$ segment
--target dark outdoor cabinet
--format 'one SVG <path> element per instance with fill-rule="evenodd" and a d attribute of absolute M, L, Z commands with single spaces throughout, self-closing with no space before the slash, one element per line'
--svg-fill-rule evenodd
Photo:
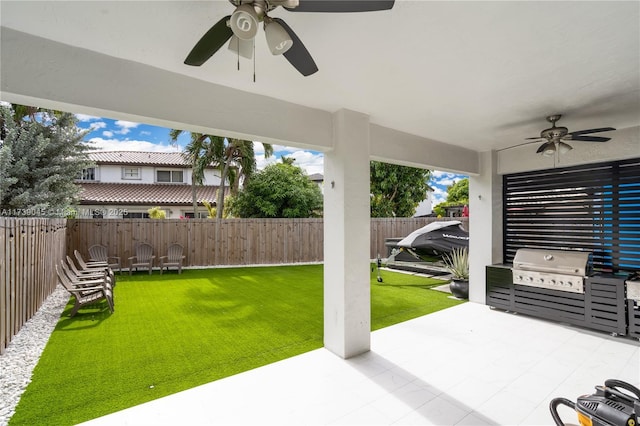
<path fill-rule="evenodd" d="M 486 266 L 486 304 L 492 307 L 509 311 L 509 310 L 513 310 L 514 305 L 512 272 L 510 267 L 502 266 Z"/>
<path fill-rule="evenodd" d="M 625 291 L 625 284 L 624 279 L 610 276 L 601 276 L 597 275 L 592 277 L 587 278 L 585 286 L 586 310 L 586 316 L 587 326 L 590 328 L 607 332 L 618 335 L 625 335 L 627 319 L 626 314 Z"/>
<path fill-rule="evenodd" d="M 584 294 L 520 285 L 514 285 L 512 279 L 512 273 L 510 268 L 496 265 L 486 267 L 486 304 L 492 307 L 592 329 L 609 333 L 613 335 L 627 335 L 627 309 L 624 290 L 624 280 L 616 277 L 597 275 L 586 279 Z M 640 338 L 640 312 L 637 308 L 634 312 L 635 330 Z"/>
<path fill-rule="evenodd" d="M 633 337 L 640 339 L 640 303 L 630 299 L 628 299 L 627 302 L 628 329 L 628 336 Z"/>

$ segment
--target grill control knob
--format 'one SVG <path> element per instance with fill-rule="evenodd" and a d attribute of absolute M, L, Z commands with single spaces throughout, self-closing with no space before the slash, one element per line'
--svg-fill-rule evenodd
<path fill-rule="evenodd" d="M 552 279 L 548 282 L 553 285 L 557 284 L 556 283 L 556 280 L 554 279 Z"/>

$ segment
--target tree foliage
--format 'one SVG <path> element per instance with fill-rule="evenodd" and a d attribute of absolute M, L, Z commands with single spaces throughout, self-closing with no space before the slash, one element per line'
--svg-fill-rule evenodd
<path fill-rule="evenodd" d="M 434 212 L 439 216 L 444 216 L 446 212 L 444 207 L 463 205 L 468 205 L 469 201 L 469 178 L 464 178 L 447 187 L 447 201 L 440 203 L 433 208 Z"/>
<path fill-rule="evenodd" d="M 151 219 L 166 219 L 166 212 L 163 210 L 158 206 L 157 206 L 147 210 L 148 214 Z"/>
<path fill-rule="evenodd" d="M 429 188 L 428 183 L 431 174 L 429 170 L 372 161 L 370 165 L 371 211 L 371 217 L 411 217 L 415 212 L 417 206 L 424 199 Z"/>
<path fill-rule="evenodd" d="M 0 209 L 12 215 L 49 216 L 66 216 L 70 206 L 77 203 L 79 188 L 74 182 L 83 169 L 91 165 L 86 153 L 87 146 L 81 142 L 87 131 L 81 131 L 76 125 L 76 117 L 70 113 L 56 113 L 52 111 L 17 105 L 11 107 L 0 106 L 3 138 L 0 142 Z"/>
<path fill-rule="evenodd" d="M 452 203 L 464 204 L 468 204 L 469 200 L 469 179 L 465 178 L 458 181 L 451 185 L 447 189 L 447 202 Z"/>
<path fill-rule="evenodd" d="M 233 216 L 245 218 L 255 217 L 264 218 L 298 218 L 317 217 L 321 216 L 323 198 L 319 187 L 313 182 L 308 177 L 300 167 L 285 162 L 270 165 L 258 172 L 230 202 L 229 209 Z"/>
<path fill-rule="evenodd" d="M 191 132 L 191 141 L 185 148 L 184 155 L 191 164 L 192 168 L 192 199 L 195 213 L 197 209 L 197 186 L 203 184 L 205 169 L 212 164 L 220 170 L 221 178 L 221 183 L 218 191 L 216 203 L 217 218 L 221 218 L 224 210 L 225 186 L 228 179 L 230 183 L 230 191 L 232 195 L 237 194 L 241 184 L 246 185 L 256 170 L 256 159 L 252 141 L 229 138 L 199 133 Z M 183 130 L 172 129 L 169 135 L 174 144 Z M 265 154 L 267 158 L 273 153 L 273 147 L 269 144 L 263 143 Z"/>

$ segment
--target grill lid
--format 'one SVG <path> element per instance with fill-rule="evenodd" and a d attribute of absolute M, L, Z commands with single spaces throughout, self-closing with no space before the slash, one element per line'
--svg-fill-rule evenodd
<path fill-rule="evenodd" d="M 515 255 L 513 263 L 515 269 L 530 271 L 535 271 L 562 274 L 586 276 L 588 270 L 590 253 L 581 251 L 555 250 L 527 249 L 518 249 Z"/>

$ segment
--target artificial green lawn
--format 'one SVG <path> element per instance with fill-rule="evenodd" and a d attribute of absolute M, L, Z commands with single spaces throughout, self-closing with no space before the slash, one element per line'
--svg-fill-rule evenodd
<path fill-rule="evenodd" d="M 322 265 L 185 270 L 180 276 L 175 273 L 147 275 L 119 276 L 115 290 L 116 312 L 109 314 L 105 303 L 83 309 L 73 318 L 68 317 L 72 304 L 65 309 L 33 373 L 33 379 L 21 399 L 9 425 L 62 425 L 78 423 L 212 381 L 322 347 L 323 319 Z M 378 329 L 458 304 L 445 293 L 428 289 L 443 282 L 441 281 L 381 270 L 383 282 L 377 283 L 375 271 L 371 274 L 372 330 Z"/>

